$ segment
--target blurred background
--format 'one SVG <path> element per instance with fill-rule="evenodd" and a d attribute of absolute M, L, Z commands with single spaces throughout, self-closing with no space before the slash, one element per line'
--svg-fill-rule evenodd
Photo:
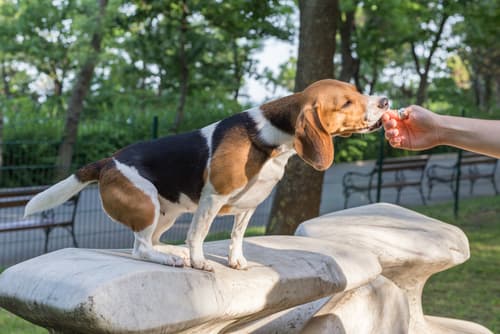
<path fill-rule="evenodd" d="M 263 102 L 299 91 L 318 79 L 332 78 L 353 83 L 362 93 L 387 95 L 395 108 L 418 103 L 437 113 L 500 120 L 500 8 L 498 0 L 410 0 L 307 0 L 296 1 L 260 0 L 158 0 L 154 1 L 98 0 L 0 0 L 0 268 L 44 253 L 44 229 L 2 231 L 2 226 L 13 226 L 22 220 L 22 205 L 11 205 L 12 201 L 24 200 L 26 191 L 34 187 L 52 184 L 86 163 L 98 160 L 131 143 L 199 128 Z M 253 216 L 250 233 L 292 234 L 299 222 L 326 212 L 343 209 L 344 199 L 342 177 L 350 171 L 370 172 L 377 161 L 392 157 L 431 154 L 431 160 L 454 166 L 458 155 L 455 149 L 442 146 L 426 152 L 411 152 L 393 149 L 384 143 L 382 132 L 335 139 L 335 166 L 324 174 L 315 171 L 297 159 L 291 159 L 284 179 Z M 483 253 L 488 255 L 486 262 L 496 261 L 497 265 L 470 269 L 487 273 L 477 281 L 500 279 L 498 255 L 500 200 L 491 186 L 492 180 L 470 192 L 467 184 L 460 188 L 435 190 L 431 201 L 420 211 L 462 226 Z M 63 206 L 50 214 L 72 220 L 72 231 L 61 228 L 51 230 L 47 251 L 75 245 L 71 233 L 80 247 L 103 248 L 129 248 L 132 244 L 132 233 L 106 217 L 102 211 L 96 185 L 82 192 L 75 210 Z M 185 214 L 164 237 L 164 241 L 182 244 L 191 216 Z M 476 200 L 470 205 L 466 204 L 462 216 L 441 214 L 452 207 L 453 193 Z M 232 222 L 230 217 L 218 218 L 211 231 L 212 238 L 227 238 Z M 409 191 L 401 196 L 401 205 L 413 207 L 421 204 L 420 194 Z M 483 314 L 494 326 L 500 327 L 498 320 L 489 320 L 488 315 L 500 312 L 498 297 Z M 350 207 L 369 203 L 367 195 L 351 198 Z M 395 203 L 395 192 L 386 191 L 376 199 Z M 496 291 L 492 283 L 484 297 Z"/>
<path fill-rule="evenodd" d="M 498 38 L 499 6 L 497 1 L 423 0 L 402 2 L 389 0 L 349 1 L 319 0 L 312 1 L 184 0 L 131 1 L 119 0 L 0 0 L 0 190 L 5 191 L 50 184 L 66 176 L 79 166 L 98 160 L 131 143 L 198 128 L 266 101 L 298 91 L 320 78 L 334 78 L 355 84 L 362 93 L 388 95 L 394 108 L 418 103 L 440 114 L 498 119 L 500 112 L 500 43 Z M 292 233 L 298 223 L 326 211 L 343 208 L 322 200 L 322 192 L 342 203 L 341 187 L 323 187 L 337 181 L 313 170 L 300 161 L 292 159 L 286 175 L 256 223 L 270 233 Z M 109 221 L 102 212 L 96 186 L 83 192 L 76 216 L 80 244 L 90 247 L 129 247 L 131 234 L 116 224 L 100 224 Z M 378 160 L 382 157 L 404 156 L 423 153 L 395 150 L 384 144 L 380 133 L 335 139 L 335 163 Z M 0 256 L 0 264 L 6 265 L 37 254 L 41 250 L 42 230 L 0 234 L 2 245 L 13 243 L 17 251 L 10 255 L 4 250 Z M 0 209 L 0 220 L 11 221 L 21 213 L 23 207 Z M 425 153 L 437 154 L 456 151 L 446 147 L 439 147 Z M 181 243 L 185 228 L 167 238 Z M 62 247 L 69 239 L 63 235 L 63 245 L 52 244 L 52 250 Z M 232 221 L 228 219 L 222 230 L 229 229 Z"/>

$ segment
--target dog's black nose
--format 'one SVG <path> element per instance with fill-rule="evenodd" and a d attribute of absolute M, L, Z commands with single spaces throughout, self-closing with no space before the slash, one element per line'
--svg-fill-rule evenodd
<path fill-rule="evenodd" d="M 385 97 L 384 97 L 380 99 L 378 103 L 378 108 L 383 109 L 387 109 L 389 106 L 389 100 Z"/>

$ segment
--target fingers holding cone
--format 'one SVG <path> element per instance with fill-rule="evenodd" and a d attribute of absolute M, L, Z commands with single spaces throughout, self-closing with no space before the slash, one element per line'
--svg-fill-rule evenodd
<path fill-rule="evenodd" d="M 389 142 L 391 146 L 396 147 L 400 147 L 404 137 L 402 134 L 402 126 L 404 126 L 404 122 L 409 116 L 409 112 L 406 108 L 401 108 L 397 110 L 389 110 L 383 115 L 382 119 L 385 132 L 385 137 Z"/>

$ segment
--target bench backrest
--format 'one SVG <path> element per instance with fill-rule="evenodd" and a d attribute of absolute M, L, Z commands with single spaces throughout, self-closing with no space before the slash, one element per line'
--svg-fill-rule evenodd
<path fill-rule="evenodd" d="M 8 208 L 12 207 L 23 206 L 35 195 L 43 190 L 47 189 L 47 185 L 42 187 L 18 188 L 9 189 L 5 190 L 0 190 L 0 208 Z"/>
<path fill-rule="evenodd" d="M 400 158 L 388 158 L 383 160 L 381 168 L 383 172 L 394 172 L 404 170 L 421 170 L 423 171 L 426 167 L 427 163 L 429 159 L 429 155 L 421 155 L 419 156 L 408 157 Z M 379 161 L 377 161 L 373 172 L 377 172 L 380 167 L 379 165 Z"/>
<path fill-rule="evenodd" d="M 496 164 L 498 161 L 498 159 L 493 157 L 483 155 L 471 152 L 463 152 L 460 163 L 463 165 L 487 164 Z"/>
<path fill-rule="evenodd" d="M 32 197 L 48 188 L 48 186 L 35 186 L 37 187 L 20 188 L 16 188 L 0 190 L 0 209 L 8 208 L 19 207 L 25 206 Z M 67 201 L 70 202 L 74 202 L 71 204 L 75 204 L 78 200 L 78 194 Z"/>

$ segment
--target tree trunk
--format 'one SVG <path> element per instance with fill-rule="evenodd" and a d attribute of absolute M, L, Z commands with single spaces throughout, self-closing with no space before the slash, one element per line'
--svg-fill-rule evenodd
<path fill-rule="evenodd" d="M 96 29 L 92 36 L 91 45 L 92 49 L 86 61 L 78 74 L 70 99 L 67 112 L 62 142 L 59 148 L 56 176 L 57 180 L 65 177 L 69 174 L 76 141 L 79 121 L 80 116 L 83 106 L 84 99 L 88 92 L 100 51 L 102 36 L 103 24 L 107 0 L 98 0 L 99 8 L 99 12 L 97 16 L 97 22 Z"/>
<path fill-rule="evenodd" d="M 4 131 L 3 132 L 4 122 L 4 116 L 3 111 L 4 109 L 1 105 L 0 107 L 0 168 L 2 167 L 3 167 L 3 139 L 4 139 L 3 135 Z M 0 169 L 0 181 L 2 178 L 2 170 Z"/>
<path fill-rule="evenodd" d="M 3 89 L 4 95 L 6 98 L 10 98 L 11 96 L 10 86 L 8 78 L 7 79 L 8 76 L 5 63 L 2 59 L 1 66 L 1 72 L 3 85 Z"/>
<path fill-rule="evenodd" d="M 489 113 L 490 113 L 492 105 L 493 105 L 492 101 L 493 87 L 493 82 L 491 74 L 485 74 L 484 77 L 484 88 L 485 86 L 484 95 L 484 102 L 485 100 L 484 110 Z"/>
<path fill-rule="evenodd" d="M 310 84 L 321 79 L 332 78 L 334 73 L 333 58 L 335 51 L 336 19 L 338 15 L 338 5 L 336 0 L 299 0 L 300 24 L 299 47 L 295 85 L 295 91 L 301 91 Z M 293 157 L 288 163 L 284 177 L 277 187 L 266 232 L 270 234 L 293 234 L 296 228 L 302 221 L 318 216 L 320 205 L 324 173 L 315 170 L 297 157 Z"/>
<path fill-rule="evenodd" d="M 4 60 L 2 60 L 1 65 L 1 72 L 3 84 L 4 99 L 6 100 L 11 97 L 9 81 L 8 82 L 6 67 Z M 0 167 L 3 167 L 3 134 L 4 116 L 3 112 L 4 108 L 0 104 Z M 2 177 L 1 169 L 0 172 L 0 181 Z"/>
<path fill-rule="evenodd" d="M 186 45 L 186 35 L 188 27 L 188 23 L 187 19 L 188 15 L 188 10 L 186 0 L 182 0 L 182 15 L 180 28 L 179 43 L 179 55 L 180 77 L 180 82 L 179 99 L 175 118 L 174 123 L 171 130 L 175 133 L 178 133 L 179 129 L 184 117 L 184 113 L 186 97 L 188 92 L 188 88 L 189 72 L 188 62 L 186 58 L 186 53 L 185 49 Z"/>
<path fill-rule="evenodd" d="M 242 67 L 239 61 L 238 52 L 238 45 L 236 39 L 233 39 L 232 44 L 233 63 L 234 67 L 234 73 L 233 71 L 234 79 L 234 87 L 233 98 L 236 102 L 238 100 L 240 88 L 241 86 L 241 80 L 243 72 L 241 68 Z"/>
<path fill-rule="evenodd" d="M 422 105 L 426 99 L 427 95 L 428 82 L 428 78 L 427 75 L 420 75 L 420 79 L 418 89 L 416 95 L 416 104 L 418 105 Z"/>
<path fill-rule="evenodd" d="M 349 82 L 354 76 L 357 71 L 358 62 L 353 56 L 351 47 L 352 43 L 352 34 L 355 28 L 355 10 L 353 9 L 345 12 L 345 20 L 346 21 L 342 20 L 342 15 L 339 15 L 339 29 L 341 40 L 341 72 L 339 78 L 342 81 Z"/>
<path fill-rule="evenodd" d="M 428 76 L 430 69 L 432 58 L 439 44 L 445 24 L 449 16 L 449 15 L 443 12 L 439 25 L 438 30 L 434 36 L 430 50 L 428 55 L 425 61 L 425 65 L 423 69 L 421 69 L 420 62 L 416 53 L 415 48 L 415 44 L 411 41 L 411 49 L 417 72 L 420 78 L 419 86 L 417 91 L 416 98 L 416 105 L 422 105 L 425 100 L 427 96 L 428 80 Z"/>

